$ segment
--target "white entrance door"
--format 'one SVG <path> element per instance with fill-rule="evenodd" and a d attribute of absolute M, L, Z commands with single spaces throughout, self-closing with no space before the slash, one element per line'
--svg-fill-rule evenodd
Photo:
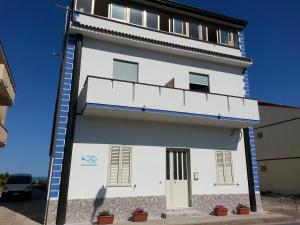
<path fill-rule="evenodd" d="M 166 154 L 166 181 L 167 203 L 167 208 L 171 209 L 182 208 L 188 208 L 189 206 L 189 162 L 188 158 L 190 153 L 186 150 L 172 149 L 167 149 Z"/>

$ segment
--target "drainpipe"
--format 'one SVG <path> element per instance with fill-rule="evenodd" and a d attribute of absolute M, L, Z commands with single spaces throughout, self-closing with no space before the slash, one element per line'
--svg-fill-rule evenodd
<path fill-rule="evenodd" d="M 243 128 L 244 138 L 245 148 L 245 152 L 247 168 L 248 187 L 249 191 L 250 208 L 252 212 L 257 212 L 257 207 L 255 191 L 254 185 L 253 170 L 252 160 L 251 151 L 250 141 L 249 132 L 249 128 L 245 128 L 244 130 Z"/>

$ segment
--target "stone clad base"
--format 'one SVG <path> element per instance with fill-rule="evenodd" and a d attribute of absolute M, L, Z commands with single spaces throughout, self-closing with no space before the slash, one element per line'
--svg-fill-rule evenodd
<path fill-rule="evenodd" d="M 81 223 L 90 221 L 91 222 L 96 221 L 96 217 L 99 211 L 105 209 L 110 209 L 115 216 L 115 220 L 120 220 L 124 221 L 129 219 L 133 210 L 141 206 L 145 208 L 149 214 L 149 217 L 155 218 L 160 217 L 162 212 L 166 209 L 166 196 L 148 196 L 146 197 L 130 197 L 118 198 L 93 199 L 73 200 L 69 200 L 67 210 L 66 223 Z"/>
<path fill-rule="evenodd" d="M 110 209 L 114 214 L 116 220 L 124 221 L 129 219 L 133 210 L 138 207 L 143 206 L 149 213 L 149 217 L 154 218 L 161 217 L 161 214 L 166 211 L 166 196 L 148 196 L 146 197 L 132 197 L 116 198 L 94 199 L 85 199 L 69 200 L 68 202 L 66 220 L 66 224 L 94 222 L 99 211 L 105 209 Z M 223 204 L 230 209 L 230 212 L 236 208 L 237 204 L 241 203 L 249 206 L 249 198 L 248 194 L 223 194 L 219 195 L 192 195 L 192 208 L 206 215 L 208 215 L 216 204 Z M 55 224 L 57 208 L 57 200 L 54 200 L 49 201 L 47 224 Z M 258 211 L 262 211 L 262 206 L 259 192 L 256 195 Z"/>
<path fill-rule="evenodd" d="M 218 204 L 222 204 L 229 209 L 229 212 L 232 212 L 232 210 L 235 210 L 236 206 L 240 203 L 245 205 L 250 206 L 249 198 L 249 194 L 221 194 L 217 195 L 193 195 L 192 198 L 192 202 L 193 208 L 197 209 L 202 211 L 203 213 L 208 214 L 213 210 L 214 206 Z"/>
<path fill-rule="evenodd" d="M 58 200 L 49 200 L 48 205 L 47 213 L 46 218 L 46 224 L 48 225 L 52 225 L 56 224 L 56 216 L 57 212 Z"/>

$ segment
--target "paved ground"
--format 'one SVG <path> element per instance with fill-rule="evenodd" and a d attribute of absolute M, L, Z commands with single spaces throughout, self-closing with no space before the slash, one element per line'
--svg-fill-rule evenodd
<path fill-rule="evenodd" d="M 266 224 L 271 225 L 300 225 L 300 205 L 297 212 L 295 205 L 289 204 L 284 204 L 282 211 L 279 198 L 263 197 L 263 204 L 266 211 L 268 211 L 269 218 L 274 218 L 270 220 L 263 219 L 260 214 L 252 215 L 248 217 L 243 217 L 235 215 L 224 218 L 219 218 L 211 216 L 205 216 L 197 218 L 181 219 L 166 221 L 165 220 L 149 221 L 147 225 L 173 224 L 180 225 L 187 224 L 199 225 L 208 224 L 213 222 L 213 224 L 228 225 L 248 224 L 248 225 L 261 223 L 260 225 Z M 43 223 L 46 198 L 46 192 L 34 189 L 32 201 L 25 202 L 23 201 L 0 202 L 0 225 L 40 225 Z M 288 222 L 278 222 L 282 221 L 280 215 L 277 220 L 276 218 L 280 212 L 290 217 Z M 128 225 L 133 223 L 117 223 L 120 225 Z M 241 217 L 244 221 L 240 221 Z M 273 222 L 271 223 L 265 223 L 267 222 Z M 138 223 L 142 225 L 144 223 Z"/>
<path fill-rule="evenodd" d="M 44 218 L 44 214 L 46 202 L 46 192 L 34 188 L 32 199 L 31 201 L 12 201 L 6 202 L 0 201 L 0 225 L 39 225 L 43 223 Z"/>

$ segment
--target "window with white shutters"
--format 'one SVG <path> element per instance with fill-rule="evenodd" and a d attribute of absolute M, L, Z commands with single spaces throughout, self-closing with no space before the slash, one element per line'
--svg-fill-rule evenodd
<path fill-rule="evenodd" d="M 216 154 L 216 161 L 217 179 L 217 183 L 220 184 L 231 184 L 234 182 L 232 169 L 232 165 L 231 152 L 227 151 L 217 151 Z"/>
<path fill-rule="evenodd" d="M 131 167 L 132 161 L 131 159 L 132 147 L 128 146 L 124 146 L 112 145 L 110 149 L 110 157 L 109 170 L 108 185 L 115 186 L 126 186 L 131 184 Z"/>

